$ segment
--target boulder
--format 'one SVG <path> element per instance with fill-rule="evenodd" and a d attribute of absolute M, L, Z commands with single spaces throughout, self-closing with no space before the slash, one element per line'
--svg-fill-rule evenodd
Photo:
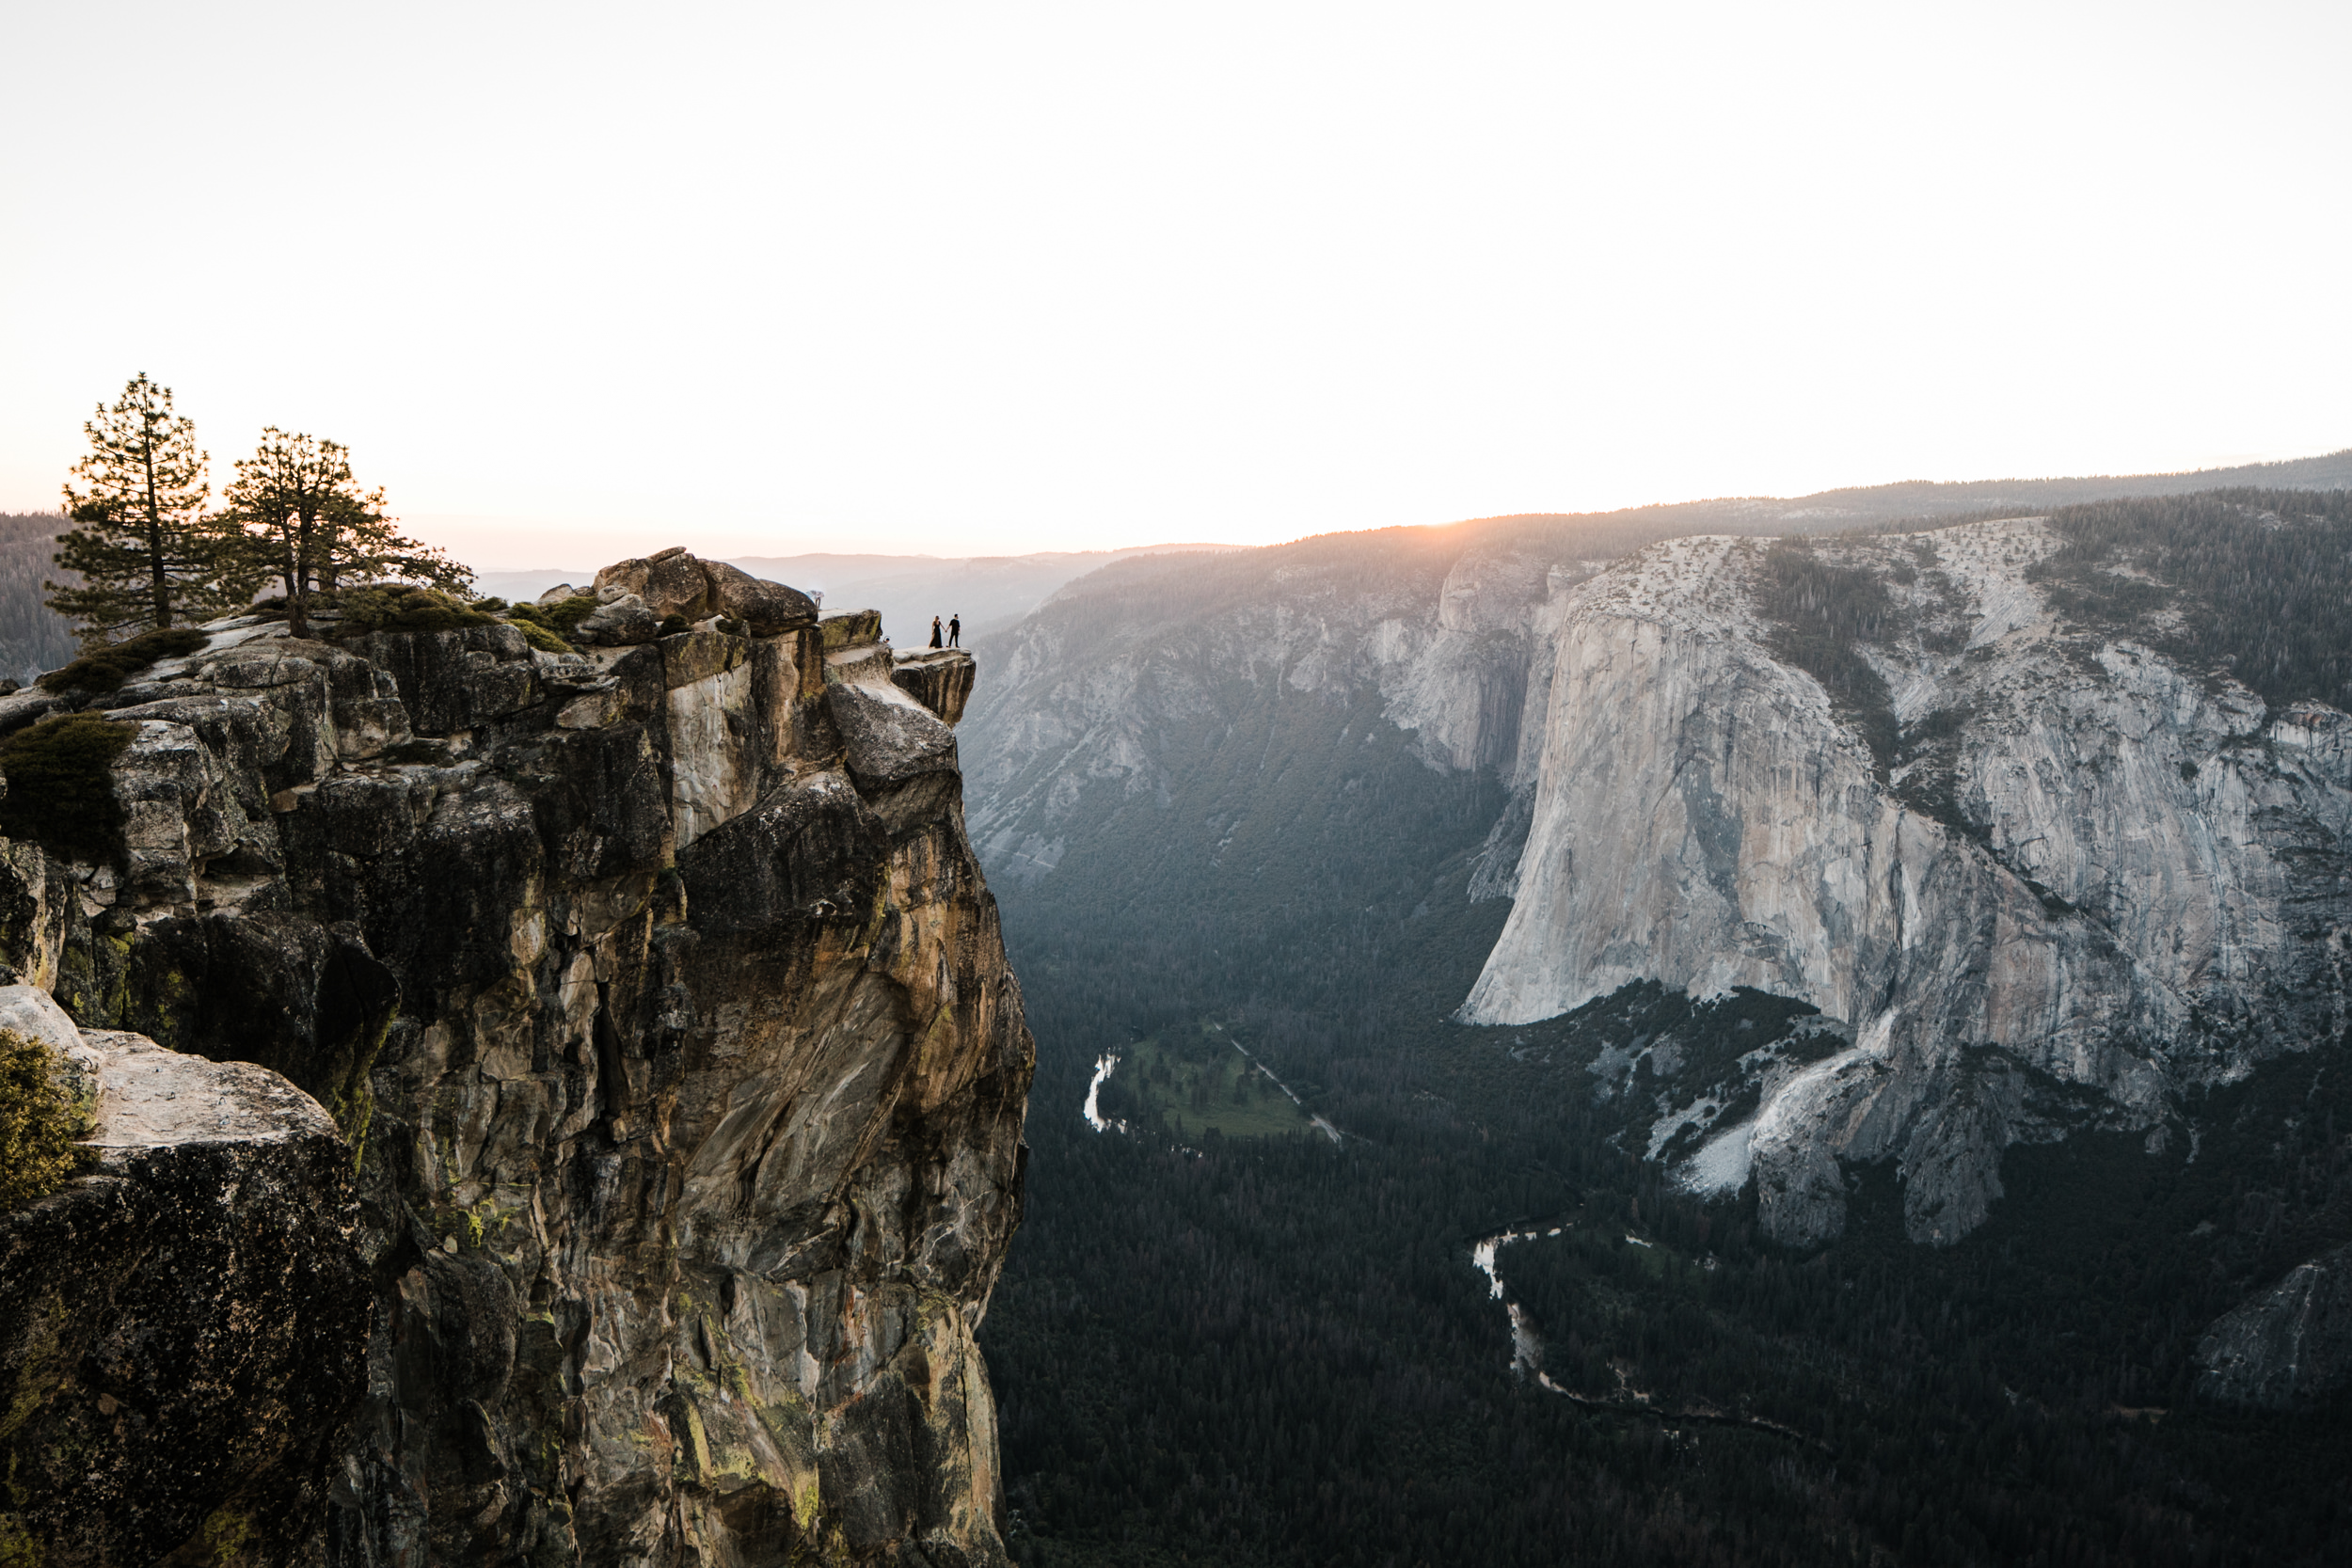
<path fill-rule="evenodd" d="M 103 1092 L 89 1140 L 97 1169 L 22 1211 L 0 1216 L 0 1545 L 45 1564 L 154 1563 L 179 1551 L 186 1560 L 286 1563 L 323 1560 L 332 1438 L 361 1396 L 370 1318 L 366 1277 L 351 1241 L 350 1151 L 320 1106 L 273 1071 L 168 1053 L 137 1035 L 96 1031 L 87 1037 Z M 0 997 L 15 1016 L 43 1011 L 21 994 Z"/>
<path fill-rule="evenodd" d="M 826 705 L 844 744 L 846 765 L 858 792 L 894 832 L 942 812 L 960 788 L 955 740 L 949 727 L 935 714 L 895 687 L 844 680 L 826 685 Z"/>
<path fill-rule="evenodd" d="M 79 1029 L 48 992 L 34 985 L 15 984 L 0 987 L 0 1028 L 46 1044 L 62 1053 L 81 1047 L 84 1042 Z"/>
<path fill-rule="evenodd" d="M 652 642 L 658 639 L 662 616 L 643 598 L 632 593 L 609 599 L 579 623 L 573 640 L 593 645 L 629 646 Z"/>
<path fill-rule="evenodd" d="M 609 604 L 632 595 L 651 611 L 657 621 L 673 613 L 692 621 L 712 613 L 711 585 L 701 562 L 679 546 L 648 556 L 622 562 L 598 571 L 593 589 L 599 601 Z"/>
<path fill-rule="evenodd" d="M 559 604 L 572 597 L 580 595 L 582 591 L 568 582 L 555 587 L 539 596 L 536 602 L 541 605 L 552 605 Z"/>
<path fill-rule="evenodd" d="M 725 562 L 701 561 L 679 546 L 649 556 L 622 562 L 600 570 L 595 580 L 595 596 L 608 605 L 632 595 L 643 602 L 658 621 L 675 613 L 691 622 L 720 614 L 743 622 L 752 635 L 771 636 L 817 623 L 816 601 L 794 588 L 755 578 Z"/>
<path fill-rule="evenodd" d="M 880 613 L 872 610 L 853 610 L 834 612 L 823 616 L 819 622 L 824 650 L 829 653 L 877 642 L 882 638 Z"/>
<path fill-rule="evenodd" d="M 706 562 L 701 564 L 711 585 L 714 606 L 717 612 L 744 623 L 753 636 L 771 636 L 818 623 L 818 608 L 811 596 L 784 584 L 758 578 L 726 562 Z"/>

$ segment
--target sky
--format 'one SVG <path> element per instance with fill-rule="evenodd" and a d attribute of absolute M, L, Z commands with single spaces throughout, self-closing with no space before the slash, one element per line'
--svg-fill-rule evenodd
<path fill-rule="evenodd" d="M 1189 540 L 1259 544 L 1336 530 L 1887 482 L 2172 470 L 2352 447 L 2352 5 L 1653 4 L 918 3 L 293 5 L 76 2 L 0 7 L 0 511 L 53 507 L 92 407 L 142 370 L 174 388 L 224 481 L 265 423 L 338 438 L 414 531 L 485 568 L 587 565 L 677 542 L 715 554 L 848 550 L 967 555 Z"/>

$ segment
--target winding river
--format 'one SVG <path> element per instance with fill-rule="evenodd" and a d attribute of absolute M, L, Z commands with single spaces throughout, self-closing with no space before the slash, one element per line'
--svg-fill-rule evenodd
<path fill-rule="evenodd" d="M 1490 1297 L 1505 1305 L 1512 1334 L 1512 1368 L 1516 1374 L 1583 1408 L 1619 1415 L 1648 1415 L 1663 1422 L 1737 1426 L 1804 1443 L 1833 1456 L 1833 1446 L 1782 1422 L 1708 1408 L 1671 1408 L 1652 1404 L 1650 1394 L 1631 1387 L 1619 1369 L 1621 1399 L 1598 1399 L 1574 1392 L 1552 1380 L 1542 1367 L 1543 1343 L 1521 1307 L 1508 1297 L 1498 1261 L 1502 1248 L 1520 1242 L 1562 1236 L 1566 1226 L 1504 1230 L 1472 1243 L 1471 1261 L 1489 1280 Z M 1645 1248 L 1656 1245 L 1628 1232 L 1626 1242 Z"/>

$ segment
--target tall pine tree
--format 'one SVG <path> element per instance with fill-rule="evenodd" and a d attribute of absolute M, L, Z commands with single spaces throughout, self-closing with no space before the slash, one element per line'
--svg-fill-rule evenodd
<path fill-rule="evenodd" d="M 174 412 L 171 391 L 141 373 L 130 380 L 117 404 L 101 407 L 85 428 L 93 449 L 71 471 L 86 489 L 68 483 L 63 497 L 73 529 L 60 536 L 54 564 L 81 578 L 79 586 L 44 582 L 51 609 L 78 623 L 77 638 L 88 649 L 148 630 L 208 619 L 248 600 L 252 579 L 241 567 L 237 543 L 205 515 L 207 454 L 197 448 L 193 421 Z"/>
<path fill-rule="evenodd" d="M 470 583 L 472 574 L 438 549 L 397 534 L 384 509 L 383 491 L 360 491 L 342 443 L 266 427 L 255 454 L 235 464 L 236 477 L 224 494 L 226 518 L 242 532 L 252 560 L 283 583 L 289 622 L 296 636 L 307 635 L 313 594 L 337 592 L 343 578 L 396 578 L 457 591 Z"/>

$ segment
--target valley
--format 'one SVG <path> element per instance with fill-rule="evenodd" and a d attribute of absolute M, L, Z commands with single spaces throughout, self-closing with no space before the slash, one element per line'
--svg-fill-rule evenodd
<path fill-rule="evenodd" d="M 968 721 L 968 821 L 996 886 L 1040 1046 L 1028 1213 L 981 1338 L 1000 1378 L 1014 1555 L 1031 1563 L 1418 1561 L 1527 1561 L 2328 1562 L 2352 1539 L 2339 1477 L 2352 1435 L 2336 1403 L 2226 1362 L 2214 1326 L 2352 1237 L 2344 927 L 2348 783 L 2338 758 L 2342 588 L 2352 577 L 2343 499 L 2273 494 L 1751 544 L 1736 538 L 1612 546 L 1561 524 L 1306 542 L 1254 563 L 1133 562 L 1075 584 L 980 657 L 1001 674 Z M 1154 1132 L 1129 1051 L 1211 1016 L 1232 1027 L 1345 1141 Z M 1097 1134 L 1073 1112 L 1106 1053 L 1097 1101 L 1130 1131 Z"/>

